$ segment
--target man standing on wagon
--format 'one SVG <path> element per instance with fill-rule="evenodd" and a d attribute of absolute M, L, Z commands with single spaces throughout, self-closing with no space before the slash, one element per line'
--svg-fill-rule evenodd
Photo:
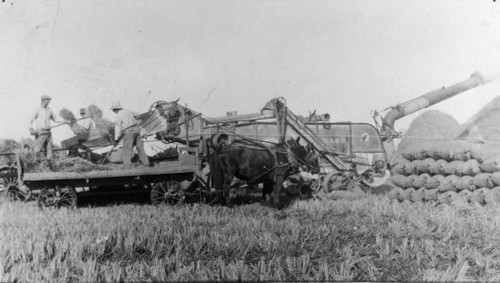
<path fill-rule="evenodd" d="M 123 140 L 122 157 L 124 168 L 131 168 L 131 160 L 133 156 L 133 148 L 136 147 L 141 162 L 146 165 L 149 165 L 149 159 L 145 152 L 144 147 L 137 120 L 135 119 L 139 114 L 128 109 L 124 109 L 119 102 L 112 102 L 111 110 L 116 113 L 114 146 L 116 146 L 122 138 Z"/>
<path fill-rule="evenodd" d="M 52 147 L 53 147 L 51 131 L 51 124 L 50 120 L 59 123 L 66 123 L 64 120 L 60 119 L 54 114 L 52 110 L 49 106 L 51 99 L 51 97 L 47 95 L 43 95 L 41 98 L 41 105 L 35 112 L 30 122 L 30 133 L 35 136 L 34 151 L 36 155 L 45 149 L 46 157 L 47 159 L 51 159 L 52 155 Z"/>

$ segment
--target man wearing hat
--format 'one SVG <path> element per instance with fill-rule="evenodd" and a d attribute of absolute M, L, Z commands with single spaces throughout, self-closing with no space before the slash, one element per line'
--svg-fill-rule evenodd
<path fill-rule="evenodd" d="M 88 116 L 87 112 L 85 108 L 81 108 L 80 111 L 81 118 L 78 122 L 78 125 L 85 129 L 86 132 L 90 132 L 92 130 L 96 129 L 96 124 L 94 120 Z"/>
<path fill-rule="evenodd" d="M 43 95 L 41 98 L 41 105 L 35 112 L 30 122 L 30 133 L 35 136 L 34 150 L 36 154 L 42 152 L 40 151 L 45 150 L 46 158 L 49 159 L 52 157 L 52 147 L 51 124 L 50 120 L 59 123 L 67 123 L 59 118 L 54 114 L 52 110 L 49 106 L 51 99 L 51 97 L 47 95 Z"/>
<path fill-rule="evenodd" d="M 118 101 L 112 102 L 111 110 L 116 113 L 114 146 L 116 146 L 121 139 L 123 139 L 122 157 L 124 168 L 131 168 L 131 160 L 133 156 L 133 148 L 135 145 L 140 159 L 143 164 L 149 165 L 149 159 L 145 152 L 144 147 L 137 120 L 135 119 L 139 114 L 128 109 L 124 109 Z"/>

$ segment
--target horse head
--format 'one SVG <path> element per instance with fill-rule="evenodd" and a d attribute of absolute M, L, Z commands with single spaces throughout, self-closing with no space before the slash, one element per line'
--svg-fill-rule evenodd
<path fill-rule="evenodd" d="M 319 172 L 319 166 L 318 153 L 314 149 L 311 144 L 304 146 L 300 144 L 300 136 L 296 139 L 291 139 L 286 142 L 288 146 L 293 154 L 293 156 L 299 164 L 307 167 L 309 171 L 316 173 Z"/>

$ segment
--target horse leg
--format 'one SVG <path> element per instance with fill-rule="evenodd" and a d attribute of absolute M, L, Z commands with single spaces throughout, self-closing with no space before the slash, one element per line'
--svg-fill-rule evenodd
<path fill-rule="evenodd" d="M 264 203 L 265 204 L 271 206 L 272 204 L 271 199 L 271 195 L 273 188 L 273 182 L 269 180 L 267 180 L 263 182 L 263 184 L 262 199 Z"/>
<path fill-rule="evenodd" d="M 233 178 L 234 177 L 230 174 L 224 174 L 223 189 L 223 197 L 225 201 L 226 206 L 231 207 L 232 207 L 233 204 L 232 203 L 230 191 L 231 189 L 231 185 Z"/>
<path fill-rule="evenodd" d="M 272 193 L 273 199 L 273 204 L 275 208 L 281 209 L 285 206 L 284 205 L 281 194 L 284 180 L 285 182 L 285 177 L 287 169 L 281 168 L 277 168 L 276 171 L 274 179 L 275 179 L 274 186 Z"/>

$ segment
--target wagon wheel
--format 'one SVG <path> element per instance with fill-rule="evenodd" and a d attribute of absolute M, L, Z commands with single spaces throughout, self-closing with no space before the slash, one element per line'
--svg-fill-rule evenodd
<path fill-rule="evenodd" d="M 0 192 L 2 199 L 12 201 L 22 201 L 24 202 L 29 200 L 31 196 L 31 191 L 27 187 L 19 185 L 17 174 L 17 170 L 12 167 L 1 170 L 1 173 L 7 173 L 12 176 L 8 177 L 0 178 Z"/>
<path fill-rule="evenodd" d="M 38 198 L 38 205 L 40 209 L 47 208 L 59 208 L 63 207 L 70 208 L 75 208 L 77 205 L 77 194 L 74 188 L 70 187 L 71 186 L 67 186 L 62 188 L 57 187 L 55 188 L 45 188 L 39 193 Z"/>
<path fill-rule="evenodd" d="M 350 178 L 346 175 L 342 173 L 337 172 L 333 172 L 328 174 L 327 174 L 323 182 L 322 189 L 327 193 L 331 192 L 335 190 L 348 190 L 351 182 Z"/>
<path fill-rule="evenodd" d="M 320 192 L 324 181 L 324 175 L 321 175 L 319 178 L 311 180 L 310 184 L 309 185 L 311 192 L 312 195 L 316 194 Z"/>
<path fill-rule="evenodd" d="M 152 204 L 156 205 L 163 204 L 174 205 L 183 203 L 185 199 L 184 191 L 183 191 L 179 182 L 174 180 L 169 180 L 167 181 L 162 181 L 155 184 L 151 190 L 150 195 Z"/>

